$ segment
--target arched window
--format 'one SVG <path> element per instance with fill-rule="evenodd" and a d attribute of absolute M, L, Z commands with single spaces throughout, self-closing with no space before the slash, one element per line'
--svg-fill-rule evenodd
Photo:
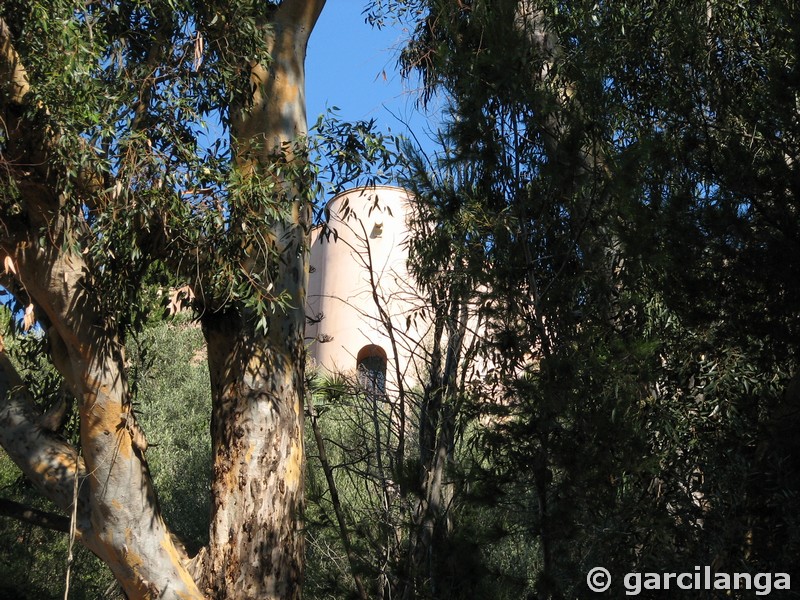
<path fill-rule="evenodd" d="M 379 346 L 371 344 L 362 348 L 357 355 L 357 367 L 358 379 L 361 385 L 368 394 L 385 395 L 386 385 L 387 356 L 385 351 Z"/>

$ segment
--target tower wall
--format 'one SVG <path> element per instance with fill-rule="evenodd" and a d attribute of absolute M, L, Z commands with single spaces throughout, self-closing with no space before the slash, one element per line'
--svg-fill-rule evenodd
<path fill-rule="evenodd" d="M 415 346 L 424 338 L 425 330 L 415 313 L 418 303 L 406 268 L 408 231 L 407 218 L 410 199 L 408 192 L 399 187 L 378 186 L 350 190 L 335 197 L 328 204 L 328 229 L 317 229 L 312 241 L 308 301 L 308 314 L 313 319 L 320 317 L 319 321 L 308 325 L 308 335 L 313 338 L 309 354 L 319 368 L 332 372 L 353 372 L 364 357 L 385 355 L 388 383 L 397 385 L 397 367 L 405 383 L 414 381 L 413 362 Z M 394 344 L 387 333 L 386 317 L 391 319 Z"/>

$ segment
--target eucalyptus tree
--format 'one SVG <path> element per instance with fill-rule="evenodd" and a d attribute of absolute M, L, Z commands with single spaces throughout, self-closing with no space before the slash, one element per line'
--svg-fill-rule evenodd
<path fill-rule="evenodd" d="M 377 24 L 389 16 L 409 21 L 413 34 L 401 58 L 408 72 L 421 74 L 425 100 L 441 93 L 451 107 L 442 169 L 468 170 L 470 179 L 449 186 L 428 178 L 421 162 L 408 180 L 420 201 L 430 205 L 443 246 L 458 243 L 448 230 L 459 227 L 482 253 L 468 263 L 472 280 L 485 291 L 482 307 L 486 338 L 480 349 L 496 369 L 482 381 L 481 408 L 493 417 L 486 433 L 487 449 L 512 496 L 517 522 L 535 546 L 538 597 L 580 596 L 581 573 L 594 563 L 627 570 L 630 564 L 665 569 L 695 561 L 762 568 L 771 560 L 785 563 L 798 539 L 797 522 L 778 507 L 782 498 L 796 498 L 796 451 L 772 413 L 788 416 L 797 402 L 796 285 L 798 130 L 796 116 L 797 27 L 789 3 L 778 1 L 749 6 L 716 1 L 694 4 L 616 2 L 375 0 L 372 15 Z M 448 251 L 423 253 L 429 273 L 452 272 Z M 745 486 L 742 481 L 768 481 L 770 487 Z"/>
<path fill-rule="evenodd" d="M 0 353 L 0 443 L 38 489 L 71 518 L 78 539 L 109 565 L 128 598 L 299 598 L 303 570 L 303 534 L 299 523 L 303 499 L 303 432 L 304 307 L 310 203 L 315 192 L 314 171 L 307 158 L 304 76 L 305 47 L 325 0 L 284 0 L 280 2 L 92 2 L 11 0 L 0 5 L 0 248 L 2 284 L 24 316 L 19 325 L 46 337 L 49 356 L 78 405 L 80 438 L 73 444 L 53 433 L 5 352 Z M 172 312 L 188 305 L 198 312 L 207 342 L 213 409 L 211 428 L 213 459 L 210 541 L 195 557 L 188 556 L 162 518 L 146 461 L 147 440 L 137 421 L 126 365 L 126 337 L 144 317 L 145 290 L 160 286 Z"/>

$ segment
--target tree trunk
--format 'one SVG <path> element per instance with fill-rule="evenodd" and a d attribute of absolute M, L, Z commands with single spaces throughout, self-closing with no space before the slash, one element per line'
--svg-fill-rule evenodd
<path fill-rule="evenodd" d="M 214 474 L 210 544 L 192 563 L 172 540 L 159 509 L 145 457 L 146 443 L 132 411 L 119 328 L 104 310 L 102 300 L 92 295 L 92 277 L 100 278 L 80 253 L 70 250 L 75 221 L 65 213 L 50 155 L 53 132 L 25 113 L 31 87 L 24 66 L 13 45 L 12 34 L 0 18 L 0 125 L 17 162 L 32 167 L 9 174 L 20 195 L 21 214 L 4 214 L 0 239 L 1 281 L 26 305 L 35 305 L 39 321 L 46 327 L 54 362 L 79 402 L 81 453 L 44 427 L 0 343 L 0 443 L 40 490 L 69 514 L 75 477 L 80 477 L 77 529 L 80 540 L 110 566 L 128 598 L 300 599 L 304 542 L 300 521 L 303 498 L 303 452 L 304 310 L 307 273 L 308 200 L 305 183 L 277 177 L 286 215 L 278 220 L 262 214 L 264 227 L 254 235 L 266 239 L 271 251 L 242 267 L 268 274 L 276 293 L 287 292 L 289 308 L 270 311 L 256 329 L 257 316 L 226 298 L 208 301 L 203 321 L 212 382 Z M 230 112 L 238 170 L 244 177 L 269 174 L 274 159 L 303 167 L 306 156 L 293 152 L 306 133 L 304 66 L 306 44 L 325 0 L 285 0 L 268 10 L 263 32 L 272 60 L 269 65 L 250 64 L 250 102 Z"/>
<path fill-rule="evenodd" d="M 247 327 L 238 316 L 223 314 L 204 319 L 211 374 L 213 405 L 212 422 L 213 464 L 211 541 L 207 566 L 210 592 L 214 598 L 239 598 L 280 599 L 299 598 L 302 577 L 303 537 L 300 524 L 303 496 L 303 361 L 302 328 L 277 348 L 270 340 L 246 332 Z"/>
<path fill-rule="evenodd" d="M 451 505 L 454 493 L 453 483 L 447 481 L 447 469 L 452 465 L 456 436 L 457 397 L 459 393 L 457 375 L 464 367 L 464 343 L 467 329 L 468 303 L 458 297 L 456 292 L 450 290 L 442 296 L 450 296 L 436 311 L 433 348 L 430 355 L 429 380 L 424 392 L 420 414 L 419 446 L 420 450 L 420 468 L 418 483 L 421 494 L 415 510 L 407 560 L 410 576 L 403 598 L 413 598 L 418 592 L 433 598 L 451 598 L 451 582 L 456 573 L 448 572 L 445 566 L 452 523 Z"/>
<path fill-rule="evenodd" d="M 116 334 L 87 290 L 86 267 L 81 257 L 57 244 L 43 251 L 34 240 L 20 241 L 12 253 L 21 284 L 52 325 L 48 332 L 54 362 L 79 401 L 82 462 L 74 448 L 41 426 L 41 420 L 11 362 L 3 353 L 0 362 L 0 441 L 11 457 L 41 491 L 65 512 L 71 513 L 73 483 L 77 470 L 81 479 L 76 527 L 81 541 L 107 563 L 129 598 L 203 598 L 184 565 L 185 555 L 176 547 L 160 514 L 145 457 L 146 448 L 130 404 L 122 348 Z M 62 219 L 55 217 L 51 231 L 58 241 Z M 35 198 L 29 199 L 29 214 L 36 215 Z"/>
<path fill-rule="evenodd" d="M 306 189 L 308 183 L 273 174 L 286 209 L 282 218 L 270 221 L 262 233 L 271 250 L 253 258 L 246 267 L 270 282 L 276 293 L 289 293 L 288 306 L 257 315 L 241 306 L 208 312 L 203 319 L 212 387 L 212 423 L 213 471 L 210 543 L 204 567 L 207 592 L 217 600 L 230 599 L 288 600 L 301 598 L 304 549 L 302 526 L 304 459 L 303 427 L 305 298 L 308 275 L 307 253 L 310 222 Z M 285 161 L 301 169 L 306 157 L 294 145 L 306 135 L 304 63 L 306 43 L 325 1 L 284 0 L 264 30 L 272 61 L 269 66 L 257 64 L 250 65 L 250 101 L 232 112 L 232 133 L 238 168 L 243 177 L 269 174 L 272 162 Z M 260 318 L 264 327 L 255 326 Z"/>

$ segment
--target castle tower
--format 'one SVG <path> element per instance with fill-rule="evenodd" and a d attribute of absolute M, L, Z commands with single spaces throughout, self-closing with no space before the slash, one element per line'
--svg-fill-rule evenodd
<path fill-rule="evenodd" d="M 408 192 L 399 187 L 377 186 L 352 189 L 336 196 L 328 204 L 328 229 L 319 228 L 313 234 L 307 308 L 312 321 L 307 327 L 307 336 L 311 338 L 310 356 L 319 368 L 329 372 L 358 373 L 369 385 L 384 389 L 396 386 L 398 369 L 403 382 L 414 381 L 413 366 L 414 345 L 422 339 L 416 326 L 415 309 L 418 304 L 406 267 L 408 231 L 406 221 L 410 199 Z"/>

